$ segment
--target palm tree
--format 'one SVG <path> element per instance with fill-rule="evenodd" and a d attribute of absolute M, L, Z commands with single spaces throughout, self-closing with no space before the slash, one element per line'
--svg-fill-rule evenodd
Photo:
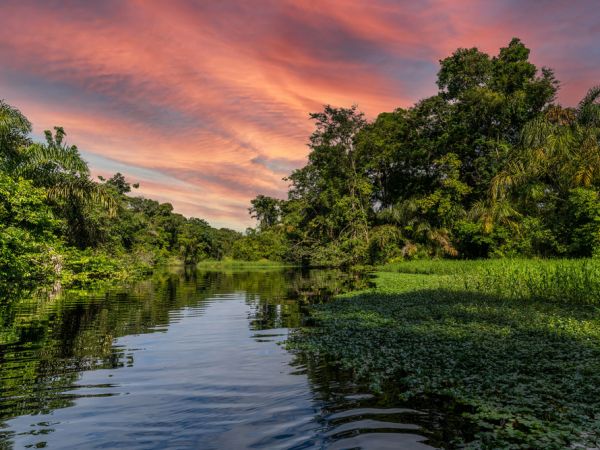
<path fill-rule="evenodd" d="M 559 194 L 577 187 L 589 187 L 600 180 L 600 106 L 597 102 L 600 98 L 600 85 L 589 90 L 576 109 L 553 106 L 548 109 L 545 114 L 533 120 L 524 127 L 522 134 L 522 145 L 515 150 L 504 170 L 497 174 L 492 181 L 491 196 L 494 200 L 501 199 L 518 190 L 527 197 L 534 198 L 540 194 L 540 189 L 551 195 L 551 190 Z"/>
<path fill-rule="evenodd" d="M 82 247 L 90 244 L 90 225 L 85 212 L 96 206 L 104 207 L 111 217 L 115 213 L 117 202 L 114 197 L 104 185 L 94 182 L 90 177 L 89 169 L 75 145 L 68 146 L 64 141 L 66 134 L 62 127 L 54 127 L 55 133 L 45 131 L 46 143 L 32 143 L 28 136 L 31 131 L 31 124 L 21 112 L 0 100 L 0 168 L 14 177 L 32 180 L 35 186 L 45 188 L 49 199 L 60 216 L 66 218 L 69 237 L 73 242 Z"/>
<path fill-rule="evenodd" d="M 106 208 L 110 214 L 114 213 L 116 203 L 114 199 L 102 184 L 97 183 L 90 179 L 89 169 L 86 162 L 82 159 L 76 146 L 69 146 L 64 143 L 65 132 L 62 127 L 54 127 L 55 132 L 54 136 L 49 130 L 45 130 L 46 144 L 33 144 L 23 149 L 23 157 L 21 163 L 14 169 L 16 175 L 31 179 L 38 185 L 47 188 L 49 199 L 56 203 L 65 202 L 91 206 L 100 205 Z"/>
<path fill-rule="evenodd" d="M 4 167 L 8 161 L 14 160 L 18 155 L 19 148 L 30 143 L 28 136 L 32 128 L 31 124 L 23 114 L 17 109 L 0 100 L 0 159 Z"/>

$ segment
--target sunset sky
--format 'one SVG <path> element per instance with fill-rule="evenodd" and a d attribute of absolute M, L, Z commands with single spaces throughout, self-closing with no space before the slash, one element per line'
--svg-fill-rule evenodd
<path fill-rule="evenodd" d="M 369 118 L 434 94 L 438 62 L 458 47 L 477 47 L 494 55 L 516 35 L 531 49 L 533 63 L 553 67 L 562 83 L 560 102 L 574 106 L 590 86 L 600 83 L 600 5 L 599 1 L 506 0 L 474 1 L 310 0 L 204 0 L 134 1 L 0 0 L 0 98 L 21 109 L 34 125 L 35 137 L 40 138 L 44 130 L 58 124 L 66 129 L 68 141 L 78 146 L 95 174 L 110 175 L 120 170 L 133 182 L 142 183 L 138 193 L 162 201 L 170 201 L 178 212 L 207 219 L 213 225 L 241 229 L 253 224 L 247 213 L 249 200 L 259 193 L 285 198 L 286 184 L 281 178 L 304 163 L 311 126 L 307 114 L 327 103 L 337 106 L 359 105 Z"/>

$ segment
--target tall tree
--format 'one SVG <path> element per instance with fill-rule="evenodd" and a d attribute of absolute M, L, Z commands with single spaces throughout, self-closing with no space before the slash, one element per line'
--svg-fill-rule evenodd
<path fill-rule="evenodd" d="M 306 225 L 317 233 L 335 240 L 343 231 L 355 236 L 359 233 L 368 238 L 368 213 L 371 185 L 365 175 L 356 147 L 356 137 L 366 124 L 363 114 L 354 106 L 350 108 L 335 108 L 327 105 L 322 112 L 309 115 L 315 122 L 315 130 L 310 137 L 308 163 L 304 168 L 294 171 L 288 179 L 292 183 L 289 195 L 290 200 L 302 200 L 304 204 Z"/>
<path fill-rule="evenodd" d="M 4 169 L 8 171 L 12 170 L 12 165 L 18 161 L 20 156 L 19 152 L 21 148 L 31 143 L 28 136 L 32 129 L 31 123 L 18 109 L 11 106 L 4 102 L 4 100 L 0 100 L 0 161 Z"/>
<path fill-rule="evenodd" d="M 251 217 L 257 219 L 259 223 L 259 228 L 264 230 L 275 225 L 280 222 L 282 204 L 282 200 L 260 194 L 250 202 L 252 206 L 249 209 Z"/>

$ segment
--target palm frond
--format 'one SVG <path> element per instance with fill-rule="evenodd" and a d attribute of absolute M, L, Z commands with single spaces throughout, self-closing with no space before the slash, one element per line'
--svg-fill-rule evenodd
<path fill-rule="evenodd" d="M 32 126 L 28 119 L 17 109 L 0 100 L 0 157 L 14 157 L 18 149 L 17 146 L 32 130 Z"/>
<path fill-rule="evenodd" d="M 478 201 L 474 204 L 469 212 L 469 217 L 481 222 L 484 232 L 488 233 L 492 232 L 496 224 L 504 225 L 514 230 L 518 230 L 518 221 L 522 216 L 513 206 L 511 202 L 505 199 L 497 201 L 493 200 L 482 200 Z"/>
<path fill-rule="evenodd" d="M 549 137 L 553 135 L 557 126 L 551 122 L 544 116 L 540 116 L 525 124 L 521 133 L 521 138 L 522 144 L 525 149 L 543 147 L 547 142 Z"/>
<path fill-rule="evenodd" d="M 25 151 L 28 166 L 31 167 L 53 166 L 55 170 L 80 174 L 85 175 L 89 175 L 89 169 L 86 162 L 82 159 L 76 146 L 65 146 L 34 144 L 28 147 Z"/>
<path fill-rule="evenodd" d="M 506 166 L 504 170 L 500 172 L 491 180 L 490 187 L 490 191 L 492 199 L 500 199 L 505 198 L 512 189 L 523 183 L 533 174 L 537 172 L 537 168 L 531 167 L 527 168 L 523 162 L 519 160 L 511 160 Z"/>
<path fill-rule="evenodd" d="M 580 124 L 591 126 L 600 126 L 600 104 L 597 103 L 600 99 L 600 85 L 591 88 L 580 102 L 577 108 L 577 117 Z"/>
<path fill-rule="evenodd" d="M 112 217 L 117 211 L 117 203 L 112 195 L 103 185 L 96 183 L 88 178 L 70 176 L 72 177 L 63 177 L 57 180 L 48 190 L 48 195 L 50 199 L 56 202 L 78 202 L 78 203 L 91 206 L 96 205 L 100 205 L 108 211 Z"/>

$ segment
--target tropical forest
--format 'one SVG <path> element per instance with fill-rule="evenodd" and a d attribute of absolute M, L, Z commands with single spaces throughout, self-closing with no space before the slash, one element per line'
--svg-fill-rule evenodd
<path fill-rule="evenodd" d="M 138 181 L 115 170 L 113 176 L 96 176 L 62 124 L 48 124 L 41 140 L 18 104 L 0 103 L 0 448 L 150 448 L 591 449 L 600 447 L 600 86 L 588 86 L 576 105 L 562 106 L 557 99 L 562 85 L 552 68 L 533 64 L 526 44 L 515 37 L 492 55 L 476 48 L 459 48 L 439 62 L 433 95 L 372 117 L 362 112 L 359 105 L 327 106 L 308 115 L 312 127 L 305 164 L 286 175 L 287 197 L 257 194 L 246 207 L 256 226 L 242 230 L 211 226 L 208 219 L 182 215 L 171 205 L 138 195 Z"/>

